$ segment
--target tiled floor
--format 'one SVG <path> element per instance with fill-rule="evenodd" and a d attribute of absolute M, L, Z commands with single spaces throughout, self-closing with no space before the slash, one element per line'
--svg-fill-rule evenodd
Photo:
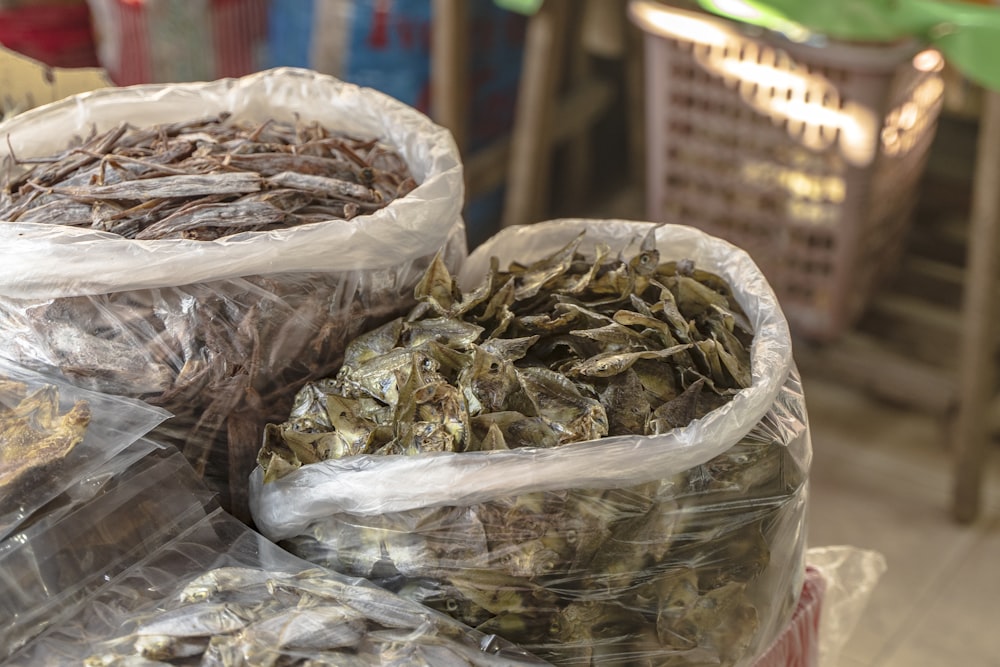
<path fill-rule="evenodd" d="M 889 566 L 875 587 L 861 619 L 840 654 L 840 667 L 971 667 L 1000 666 L 1000 447 L 990 447 L 983 511 L 978 521 L 965 527 L 950 519 L 950 458 L 944 444 L 943 421 L 879 402 L 850 388 L 809 376 L 803 379 L 814 449 L 808 534 L 809 546 L 849 545 L 883 553 Z"/>

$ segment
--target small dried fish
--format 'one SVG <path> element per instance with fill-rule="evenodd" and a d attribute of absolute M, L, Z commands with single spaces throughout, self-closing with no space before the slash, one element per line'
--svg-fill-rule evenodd
<path fill-rule="evenodd" d="M 735 323 L 744 320 L 722 279 L 682 261 L 660 264 L 652 227 L 634 257 L 609 259 L 607 247 L 598 248 L 596 262 L 579 254 L 581 234 L 550 256 L 526 266 L 514 264 L 504 273 L 494 260 L 481 285 L 464 295 L 439 256 L 431 263 L 413 292 L 419 303 L 409 314 L 350 342 L 337 378 L 305 386 L 292 410 L 296 422 L 271 430 L 258 459 L 270 481 L 307 461 L 364 453 L 484 450 L 518 447 L 517 433 L 530 437 L 523 445 L 562 444 L 604 437 L 613 423 L 615 434 L 653 434 L 681 426 L 713 409 L 737 390 L 749 385 L 749 338 Z M 358 413 L 361 398 L 386 407 Z M 310 426 L 306 432 L 296 424 L 307 414 Z M 516 419 L 487 417 L 493 413 L 519 415 Z"/>
<path fill-rule="evenodd" d="M 271 426 L 259 459 L 268 484 L 309 461 L 368 454 L 412 455 L 428 451 L 487 452 L 523 447 L 548 448 L 611 436 L 652 435 L 683 427 L 719 407 L 751 383 L 749 347 L 754 336 L 726 281 L 685 261 L 661 262 L 652 227 L 633 256 L 612 257 L 607 246 L 595 248 L 595 259 L 580 254 L 581 236 L 542 260 L 501 269 L 495 257 L 481 284 L 463 294 L 442 261 L 433 261 L 413 293 L 419 302 L 407 315 L 352 340 L 337 376 L 306 384 L 285 423 Z M 465 509 L 477 519 L 448 532 L 449 556 L 443 559 L 439 529 L 405 511 L 377 516 L 377 528 L 332 529 L 333 524 L 352 524 L 357 518 L 339 514 L 287 542 L 291 551 L 355 575 L 369 576 L 379 562 L 388 574 L 379 582 L 487 632 L 497 634 L 559 664 L 733 665 L 741 661 L 760 623 L 752 585 L 773 559 L 762 525 L 795 490 L 784 478 L 786 448 L 770 440 L 740 443 L 715 459 L 673 477 L 619 489 L 563 489 L 485 500 Z M 392 659 L 423 660 L 394 646 Z M 752 511 L 742 502 L 754 498 Z"/>
<path fill-rule="evenodd" d="M 408 663 L 438 666 L 503 664 L 512 666 L 542 663 L 496 639 L 488 645 L 512 657 L 494 661 L 475 633 L 444 616 L 379 588 L 350 581 L 317 568 L 294 573 L 250 567 L 222 567 L 206 571 L 186 584 L 171 600 L 123 623 L 119 635 L 90 641 L 91 655 L 82 662 L 93 667 L 165 664 L 238 665 L 393 665 L 402 643 L 413 649 L 428 648 L 429 662 Z"/>
<path fill-rule="evenodd" d="M 226 113 L 213 118 L 137 129 L 125 123 L 54 156 L 12 160 L 21 169 L 0 183 L 0 220 L 86 226 L 137 239 L 185 238 L 209 241 L 243 231 L 259 231 L 336 219 L 350 219 L 362 212 L 374 211 L 417 187 L 405 162 L 396 152 L 372 139 L 359 139 L 312 124 L 269 121 L 262 125 L 232 121 Z M 245 198 L 255 192 L 267 196 L 256 201 Z M 271 196 L 292 190 L 296 196 Z"/>

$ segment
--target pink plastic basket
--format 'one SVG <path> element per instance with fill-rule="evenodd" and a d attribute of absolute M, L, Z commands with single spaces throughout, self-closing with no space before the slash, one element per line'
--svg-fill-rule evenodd
<path fill-rule="evenodd" d="M 794 334 L 819 341 L 831 341 L 855 323 L 881 279 L 897 265 L 913 210 L 916 189 L 935 130 L 943 94 L 941 55 L 916 44 L 847 44 L 818 39 L 801 43 L 708 14 L 684 10 L 649 0 L 630 0 L 630 17 L 644 31 L 646 72 L 647 212 L 649 219 L 690 225 L 729 241 L 749 252 L 774 288 Z"/>

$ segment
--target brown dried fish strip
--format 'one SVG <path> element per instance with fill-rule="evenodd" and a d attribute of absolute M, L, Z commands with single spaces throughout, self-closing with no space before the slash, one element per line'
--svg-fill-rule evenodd
<path fill-rule="evenodd" d="M 73 145 L 57 155 L 21 159 L 13 155 L 6 160 L 10 168 L 0 184 L 0 220 L 84 226 L 136 239 L 184 238 L 207 241 L 238 232 L 267 230 L 335 219 L 349 220 L 361 213 L 373 212 L 411 191 L 417 185 L 401 155 L 373 138 L 360 139 L 310 123 L 269 120 L 262 123 L 230 122 L 227 113 L 216 117 L 138 129 L 124 123 Z"/>

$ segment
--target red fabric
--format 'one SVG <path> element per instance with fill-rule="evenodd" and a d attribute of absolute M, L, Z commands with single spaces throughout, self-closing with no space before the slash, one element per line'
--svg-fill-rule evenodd
<path fill-rule="evenodd" d="M 149 82 L 152 78 L 152 70 L 147 46 L 148 38 L 144 6 L 138 3 L 122 2 L 116 5 L 120 30 L 121 57 L 118 71 L 109 71 L 112 80 L 119 85 L 129 85 Z"/>
<path fill-rule="evenodd" d="M 212 17 L 212 35 L 214 46 L 216 78 L 233 77 L 240 77 L 255 71 L 257 64 L 255 45 L 260 44 L 267 36 L 267 0 L 212 0 L 211 7 Z"/>
<path fill-rule="evenodd" d="M 205 6 L 204 15 L 195 17 L 209 26 L 208 37 L 209 44 L 193 43 L 188 45 L 192 50 L 210 49 L 206 62 L 212 63 L 195 74 L 181 62 L 177 68 L 158 51 L 156 45 L 166 41 L 182 45 L 191 36 L 165 34 L 166 28 L 157 25 L 153 12 L 144 3 L 131 0 L 106 0 L 109 10 L 106 40 L 111 51 L 105 66 L 111 79 L 120 86 L 142 83 L 158 83 L 190 80 L 182 77 L 195 76 L 196 80 L 243 76 L 259 70 L 260 51 L 267 38 L 268 0 L 212 0 Z M 182 8 L 192 14 L 199 13 L 200 4 Z"/>
<path fill-rule="evenodd" d="M 98 61 L 89 8 L 86 3 L 70 5 L 35 5 L 0 11 L 0 43 L 6 47 L 53 67 L 97 67 Z"/>

